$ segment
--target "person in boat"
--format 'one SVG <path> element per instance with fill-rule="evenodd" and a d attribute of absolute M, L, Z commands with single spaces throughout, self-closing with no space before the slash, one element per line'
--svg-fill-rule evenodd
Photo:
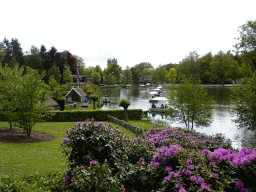
<path fill-rule="evenodd" d="M 160 108 L 160 109 L 164 109 L 164 105 L 162 104 Z"/>
<path fill-rule="evenodd" d="M 152 107 L 152 108 L 156 108 L 156 106 L 153 102 Z"/>

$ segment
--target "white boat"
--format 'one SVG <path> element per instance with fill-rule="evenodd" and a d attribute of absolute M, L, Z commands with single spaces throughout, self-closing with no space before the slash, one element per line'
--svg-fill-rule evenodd
<path fill-rule="evenodd" d="M 139 85 L 139 88 L 146 88 L 146 85 Z"/>
<path fill-rule="evenodd" d="M 160 93 L 162 92 L 162 89 L 157 88 L 155 89 L 153 90 Z"/>
<path fill-rule="evenodd" d="M 163 113 L 167 110 L 169 109 L 167 108 L 162 108 L 156 107 L 154 108 L 149 108 L 149 112 L 154 112 Z"/>
<path fill-rule="evenodd" d="M 152 95 L 152 98 L 161 96 L 161 93 L 154 91 L 152 92 L 148 93 Z"/>
<path fill-rule="evenodd" d="M 128 88 L 131 88 L 131 86 L 132 85 L 128 84 L 127 83 L 126 88 L 130 89 Z"/>
<path fill-rule="evenodd" d="M 150 83 L 147 83 L 146 86 L 148 89 L 150 87 Z"/>
<path fill-rule="evenodd" d="M 167 98 L 165 97 L 153 97 L 155 98 L 151 98 L 150 97 L 149 102 L 153 104 L 152 105 L 149 109 L 149 112 L 155 112 L 162 113 L 166 111 L 167 109 L 168 111 L 168 107 L 167 104 L 164 105 L 165 102 L 166 104 Z M 159 102 L 163 103 L 161 105 L 161 107 L 158 107 L 155 105 Z"/>
<path fill-rule="evenodd" d="M 154 102 L 155 103 L 159 101 L 167 101 L 167 98 L 165 97 L 153 97 L 155 98 L 151 98 L 150 97 L 149 102 Z"/>

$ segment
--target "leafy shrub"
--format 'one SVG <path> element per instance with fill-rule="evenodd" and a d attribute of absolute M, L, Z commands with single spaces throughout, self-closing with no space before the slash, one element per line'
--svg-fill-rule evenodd
<path fill-rule="evenodd" d="M 119 119 L 124 119 L 124 115 L 123 110 L 119 109 L 115 110 L 97 110 L 75 111 L 58 111 L 54 112 L 55 114 L 53 118 L 49 120 L 45 120 L 47 121 L 54 122 L 64 122 L 81 121 L 81 119 L 90 119 L 94 117 L 95 117 L 95 120 L 100 121 L 107 121 L 108 119 L 108 115 L 114 116 L 115 117 Z M 140 109 L 132 109 L 128 110 L 128 118 L 131 120 L 140 120 L 142 116 L 142 110 Z"/>
<path fill-rule="evenodd" d="M 65 185 L 62 184 L 64 184 L 63 175 L 65 173 L 58 172 L 60 173 L 45 174 L 41 174 L 37 173 L 30 175 L 24 175 L 26 176 L 19 178 L 11 177 L 4 177 L 0 178 L 0 191 L 14 191 L 12 192 L 29 191 L 31 192 L 36 191 L 43 191 L 47 192 L 56 191 L 64 191 L 67 189 Z"/>
<path fill-rule="evenodd" d="M 112 181 L 111 190 L 117 191 L 124 190 L 124 187 L 128 191 L 208 191 L 255 191 L 255 187 L 253 182 L 256 178 L 255 167 L 256 169 L 256 149 L 251 150 L 244 147 L 240 152 L 232 149 L 228 140 L 226 141 L 222 135 L 208 136 L 179 128 L 153 128 L 147 131 L 135 138 L 130 139 L 123 135 L 117 128 L 88 120 L 86 120 L 67 131 L 67 136 L 63 141 L 64 152 L 70 163 L 66 176 L 66 180 L 68 185 L 75 190 L 84 190 L 89 185 L 91 190 L 110 190 L 105 188 L 100 182 L 106 183 L 110 180 Z M 96 166 L 92 165 L 96 160 L 99 164 Z M 95 180 L 86 179 L 90 176 Z M 89 168 L 84 170 L 84 166 Z M 78 189 L 74 187 L 79 185 Z"/>
<path fill-rule="evenodd" d="M 112 172 L 108 167 L 107 161 L 106 161 L 101 165 L 96 161 L 91 161 L 89 166 L 87 167 L 82 165 L 81 167 L 76 166 L 73 170 L 72 172 L 72 176 L 71 177 L 71 172 L 66 172 L 65 180 L 68 181 L 70 180 L 71 185 L 70 185 L 69 189 L 76 192 L 83 191 L 94 191 L 98 192 L 103 191 L 109 191 L 114 192 L 119 191 L 123 191 L 126 189 L 121 185 L 120 185 L 118 180 L 116 176 L 117 175 L 113 176 Z"/>
<path fill-rule="evenodd" d="M 79 123 L 74 127 L 70 128 L 67 132 L 67 137 L 63 141 L 62 145 L 64 150 L 65 155 L 68 156 L 68 161 L 70 162 L 70 166 L 69 170 L 73 173 L 73 169 L 77 166 L 88 166 L 92 160 L 96 160 L 102 164 L 106 160 L 107 160 L 109 167 L 113 174 L 117 174 L 118 179 L 121 183 L 130 180 L 134 172 L 134 165 L 142 156 L 148 163 L 152 158 L 152 156 L 155 150 L 155 148 L 148 143 L 150 142 L 139 138 L 137 139 L 135 138 L 131 139 L 116 128 L 114 128 L 110 125 L 105 125 L 101 122 L 97 124 L 93 121 L 87 120 L 83 123 Z"/>

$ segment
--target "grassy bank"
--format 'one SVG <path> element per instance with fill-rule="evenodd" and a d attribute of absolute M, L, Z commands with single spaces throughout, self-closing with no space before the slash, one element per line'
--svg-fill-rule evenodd
<path fill-rule="evenodd" d="M 63 138 L 66 137 L 66 132 L 70 127 L 75 125 L 77 122 L 57 122 L 59 123 L 51 122 L 41 122 L 43 123 L 38 123 L 33 127 L 33 131 L 37 131 L 51 135 L 55 137 L 55 140 L 51 141 L 35 143 L 6 143 L 0 142 L 0 177 L 9 175 L 17 177 L 21 177 L 25 174 L 34 174 L 35 172 L 42 173 L 53 173 L 66 170 L 67 166 L 66 160 L 67 158 L 63 156 L 62 151 L 61 145 L 63 142 Z M 126 134 L 131 137 L 135 137 L 137 135 L 123 127 L 118 125 L 119 129 Z M 0 122 L 0 127 L 8 128 L 9 124 L 6 122 Z M 102 122 L 107 124 L 110 122 Z M 117 126 L 116 124 L 112 124 L 113 126 Z"/>

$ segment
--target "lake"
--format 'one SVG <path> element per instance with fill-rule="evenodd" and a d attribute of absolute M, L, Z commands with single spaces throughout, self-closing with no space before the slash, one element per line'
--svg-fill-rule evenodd
<path fill-rule="evenodd" d="M 195 131 L 209 135 L 220 133 L 224 134 L 226 138 L 229 138 L 232 142 L 232 147 L 240 150 L 242 146 L 246 146 L 248 148 L 252 146 L 256 146 L 256 137 L 253 131 L 247 130 L 244 128 L 240 128 L 231 120 L 235 120 L 235 116 L 233 116 L 229 113 L 229 109 L 231 109 L 232 105 L 230 101 L 231 89 L 233 88 L 220 86 L 218 87 L 207 87 L 210 95 L 212 95 L 216 103 L 213 112 L 213 120 L 212 124 L 208 127 L 199 128 L 195 127 L 194 128 Z M 103 110 L 116 109 L 124 109 L 118 106 L 120 99 L 128 99 L 131 103 L 128 109 L 142 109 L 143 111 L 147 111 L 151 105 L 149 102 L 149 98 L 152 96 L 149 93 L 153 91 L 156 87 L 153 87 L 142 89 L 138 87 L 134 87 L 130 89 L 118 88 L 101 88 L 102 94 L 108 93 L 112 95 L 112 98 L 106 98 L 111 100 L 110 103 L 105 104 L 102 108 Z M 159 120 L 163 121 L 167 125 L 174 127 L 185 127 L 185 125 L 181 123 L 168 120 L 168 116 L 164 114 L 156 114 L 148 113 L 148 115 L 151 119 L 152 122 Z M 164 86 L 162 95 L 165 96 L 168 88 L 166 88 Z"/>

